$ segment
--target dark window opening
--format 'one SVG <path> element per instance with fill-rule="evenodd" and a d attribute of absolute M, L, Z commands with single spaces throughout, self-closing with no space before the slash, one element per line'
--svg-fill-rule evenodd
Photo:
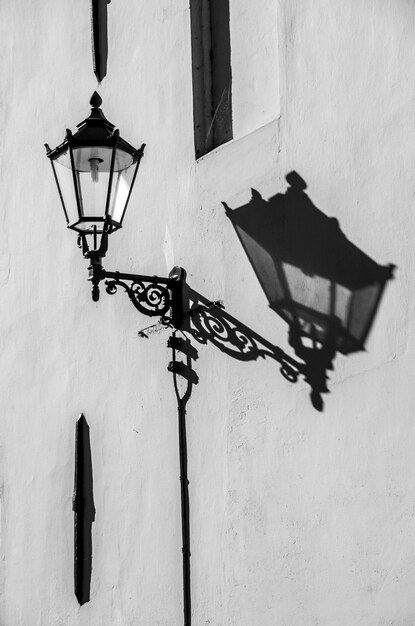
<path fill-rule="evenodd" d="M 193 96 L 195 151 L 197 158 L 210 151 L 216 147 L 232 139 L 231 62 L 229 12 L 229 0 L 190 0 L 192 56 Z"/>

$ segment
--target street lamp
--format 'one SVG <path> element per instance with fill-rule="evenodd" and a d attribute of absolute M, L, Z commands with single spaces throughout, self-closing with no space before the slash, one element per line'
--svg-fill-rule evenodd
<path fill-rule="evenodd" d="M 67 129 L 65 140 L 52 151 L 45 143 L 47 156 L 50 160 L 68 228 L 77 232 L 84 257 L 89 260 L 89 279 L 92 283 L 92 297 L 94 301 L 99 301 L 99 283 L 106 278 L 106 291 L 110 294 L 116 293 L 118 287 L 123 287 L 135 308 L 147 316 L 159 316 L 163 324 L 173 326 L 174 332 L 167 346 L 173 349 L 173 359 L 168 368 L 173 374 L 178 406 L 183 549 L 183 587 L 185 626 L 191 623 L 190 581 L 189 496 L 188 491 L 185 407 L 190 394 L 192 384 L 197 382 L 197 375 L 189 379 L 190 348 L 184 340 L 175 336 L 175 331 L 183 326 L 183 291 L 186 274 L 182 268 L 174 267 L 168 277 L 161 277 L 108 271 L 103 268 L 102 261 L 107 252 L 109 235 L 121 228 L 145 146 L 137 149 L 120 137 L 119 132 L 105 117 L 100 107 L 102 100 L 95 91 L 90 100 L 92 109 L 89 116 L 77 126 L 78 130 L 74 134 Z M 88 459 L 84 453 L 86 423 L 82 419 L 77 430 L 77 469 L 74 499 L 75 523 L 75 591 L 81 605 L 89 599 L 90 567 L 92 555 L 90 541 L 90 530 L 94 515 L 93 504 L 85 505 L 84 489 L 81 483 L 91 483 L 92 472 L 85 472 Z M 182 398 L 176 380 L 178 375 L 188 379 L 188 389 Z M 175 358 L 178 351 L 187 354 L 187 366 Z"/>
<path fill-rule="evenodd" d="M 105 229 L 109 234 L 121 228 L 145 145 L 143 144 L 140 149 L 136 149 L 119 136 L 119 132 L 105 117 L 100 107 L 102 100 L 95 91 L 90 101 L 92 108 L 89 116 L 77 126 L 78 130 L 74 134 L 67 128 L 65 140 L 52 151 L 46 143 L 47 155 L 50 159 L 68 227 L 92 239 L 96 249 Z"/>
<path fill-rule="evenodd" d="M 116 292 L 118 286 L 122 286 L 128 294 L 132 303 L 140 312 L 150 316 L 160 316 L 165 323 L 171 322 L 176 329 L 182 325 L 182 288 L 186 272 L 176 266 L 166 278 L 106 271 L 102 266 L 102 258 L 106 255 L 109 235 L 121 228 L 144 150 L 145 143 L 138 150 L 121 138 L 118 129 L 106 119 L 100 107 L 103 101 L 95 91 L 90 100 L 91 114 L 77 126 L 78 130 L 74 134 L 67 128 L 65 140 L 53 150 L 46 144 L 46 151 L 51 163 L 68 228 L 77 232 L 84 257 L 90 261 L 89 279 L 92 283 L 92 299 L 98 302 L 100 281 L 106 278 L 106 291 L 111 294 Z"/>

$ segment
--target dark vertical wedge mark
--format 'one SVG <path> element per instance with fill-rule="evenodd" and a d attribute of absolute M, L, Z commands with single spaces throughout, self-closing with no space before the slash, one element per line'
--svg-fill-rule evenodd
<path fill-rule="evenodd" d="M 93 479 L 89 427 L 83 414 L 81 414 L 76 425 L 75 454 L 75 479 L 73 499 L 74 523 L 74 576 L 75 594 L 81 606 L 90 600 L 90 589 L 92 566 L 92 524 L 95 519 L 95 510 L 93 496 Z"/>
<path fill-rule="evenodd" d="M 232 112 L 231 89 L 232 85 L 229 10 L 229 0 L 191 0 L 190 4 L 191 24 L 194 131 L 196 157 L 201 156 L 216 147 L 232 139 Z"/>
<path fill-rule="evenodd" d="M 107 12 L 107 6 L 111 0 L 90 0 L 91 4 L 91 31 L 92 43 L 93 65 L 94 72 L 98 81 L 101 82 L 106 75 L 107 71 L 108 45 Z"/>

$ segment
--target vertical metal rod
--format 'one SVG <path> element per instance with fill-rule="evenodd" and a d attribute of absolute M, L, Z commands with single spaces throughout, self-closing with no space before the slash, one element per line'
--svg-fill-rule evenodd
<path fill-rule="evenodd" d="M 183 590 L 184 612 L 184 626 L 191 626 L 191 594 L 190 571 L 190 512 L 189 491 L 188 487 L 189 483 L 187 468 L 187 448 L 186 425 L 186 416 L 185 405 L 180 398 L 178 405 L 179 454 L 180 460 L 181 509 L 182 525 L 182 549 L 183 571 Z"/>
<path fill-rule="evenodd" d="M 172 369 L 173 374 L 174 388 L 178 404 L 178 424 L 179 446 L 180 478 L 181 502 L 182 549 L 183 589 L 183 598 L 184 626 L 191 626 L 191 601 L 190 550 L 190 511 L 188 469 L 187 460 L 186 412 L 185 408 L 191 392 L 191 383 L 189 383 L 186 393 L 182 397 L 180 394 L 177 379 L 177 370 Z M 176 357 L 176 348 L 172 346 L 172 354 L 173 364 L 177 364 Z"/>

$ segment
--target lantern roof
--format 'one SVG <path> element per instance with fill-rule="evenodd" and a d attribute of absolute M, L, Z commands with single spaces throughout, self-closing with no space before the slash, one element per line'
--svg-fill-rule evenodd
<path fill-rule="evenodd" d="M 102 99 L 98 93 L 95 90 L 89 101 L 92 108 L 88 117 L 77 125 L 78 131 L 73 134 L 73 139 L 77 141 L 88 142 L 92 141 L 109 139 L 113 135 L 115 127 L 112 123 L 107 120 L 101 108 Z"/>
<path fill-rule="evenodd" d="M 89 116 L 77 125 L 77 130 L 74 134 L 67 128 L 65 140 L 52 151 L 46 144 L 48 158 L 53 160 L 65 152 L 69 144 L 73 147 L 92 146 L 112 146 L 116 143 L 118 148 L 134 156 L 142 156 L 142 149 L 137 149 L 119 136 L 119 132 L 111 122 L 107 120 L 101 108 L 102 100 L 98 93 L 95 90 L 90 99 L 91 110 Z"/>

